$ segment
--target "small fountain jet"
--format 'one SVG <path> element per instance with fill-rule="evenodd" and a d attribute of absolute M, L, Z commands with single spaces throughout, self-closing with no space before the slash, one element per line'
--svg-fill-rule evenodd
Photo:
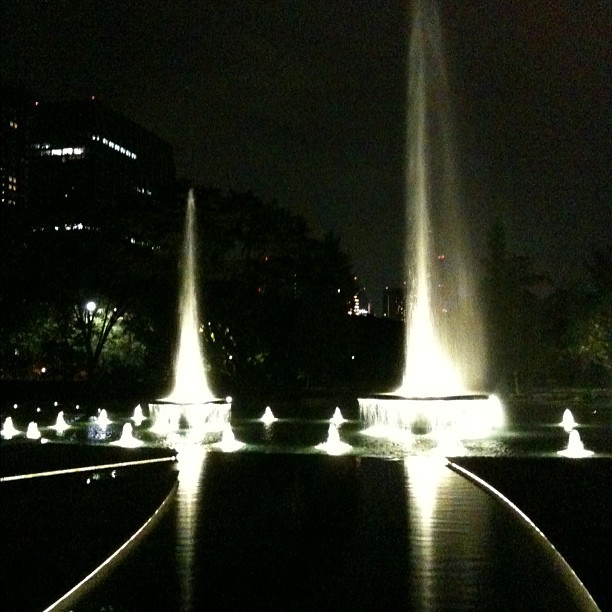
<path fill-rule="evenodd" d="M 131 423 L 125 423 L 122 428 L 122 433 L 120 439 L 114 442 L 111 442 L 111 445 L 119 446 L 127 448 L 135 448 L 140 446 L 144 443 L 133 436 L 133 427 Z"/>
<path fill-rule="evenodd" d="M 572 413 L 570 409 L 565 409 L 562 418 L 561 425 L 566 432 L 570 432 L 576 428 L 577 424 Z"/>
<path fill-rule="evenodd" d="M 228 423 L 226 423 L 222 431 L 222 436 L 220 441 L 213 446 L 227 453 L 232 452 L 239 450 L 245 446 L 242 442 L 238 441 L 235 437 L 231 425 Z"/>
<path fill-rule="evenodd" d="M 28 439 L 37 440 L 41 438 L 41 434 L 38 428 L 38 427 L 37 423 L 32 421 L 28 425 L 27 429 L 26 436 Z"/>
<path fill-rule="evenodd" d="M 13 422 L 12 417 L 8 416 L 4 421 L 1 433 L 2 437 L 8 440 L 22 433 L 19 430 L 15 428 Z"/>
<path fill-rule="evenodd" d="M 336 407 L 333 415 L 331 419 L 330 418 L 330 423 L 335 424 L 333 425 L 339 426 L 343 423 L 347 421 L 346 420 L 343 416 L 341 411 L 339 407 Z"/>
<path fill-rule="evenodd" d="M 108 414 L 106 409 L 101 409 L 97 417 L 95 417 L 95 421 L 100 427 L 105 428 L 109 426 L 109 425 L 113 422 L 109 419 Z"/>
<path fill-rule="evenodd" d="M 274 415 L 270 407 L 271 406 L 266 406 L 264 413 L 260 419 L 260 421 L 266 425 L 270 425 L 274 422 L 278 420 Z"/>
<path fill-rule="evenodd" d="M 142 423 L 145 419 L 142 407 L 139 403 L 134 410 L 133 417 L 132 415 L 132 420 L 136 426 L 138 426 L 142 424 Z"/>
<path fill-rule="evenodd" d="M 578 430 L 572 429 L 569 433 L 568 444 L 565 450 L 558 451 L 558 454 L 565 457 L 574 458 L 581 458 L 593 455 L 593 451 L 585 449 Z"/>
<path fill-rule="evenodd" d="M 59 411 L 57 416 L 55 425 L 51 427 L 59 433 L 66 431 L 70 427 L 65 420 L 63 411 Z"/>
<path fill-rule="evenodd" d="M 348 444 L 341 441 L 339 433 L 338 426 L 332 423 L 330 423 L 328 430 L 328 436 L 326 441 L 317 445 L 316 448 L 325 452 L 330 455 L 340 455 L 351 451 L 352 447 Z"/>

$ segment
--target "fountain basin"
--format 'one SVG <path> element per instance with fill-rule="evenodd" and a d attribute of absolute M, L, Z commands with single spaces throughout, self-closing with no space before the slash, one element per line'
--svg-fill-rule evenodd
<path fill-rule="evenodd" d="M 208 429 L 221 430 L 230 421 L 231 403 L 224 399 L 213 399 L 213 400 L 201 403 L 179 403 L 160 400 L 149 405 L 149 413 L 153 424 L 152 428 L 154 432 L 163 433 L 175 432 L 183 429 Z"/>
<path fill-rule="evenodd" d="M 407 397 L 394 394 L 378 394 L 365 398 L 359 398 L 360 417 L 366 428 L 375 428 L 379 431 L 390 430 L 407 430 L 415 434 L 441 433 L 451 431 L 459 438 L 477 438 L 490 435 L 491 431 L 503 425 L 503 408 L 500 401 L 495 395 L 473 394 L 445 396 Z"/>

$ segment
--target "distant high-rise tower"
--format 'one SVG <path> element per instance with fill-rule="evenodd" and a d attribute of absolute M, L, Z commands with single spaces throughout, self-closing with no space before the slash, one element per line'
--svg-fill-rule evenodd
<path fill-rule="evenodd" d="M 33 101 L 30 95 L 17 87 L 3 85 L 0 94 L 1 145 L 0 150 L 0 208 L 3 212 L 13 208 L 21 207 L 25 204 L 28 181 L 28 150 L 30 126 L 30 113 L 33 105 Z"/>

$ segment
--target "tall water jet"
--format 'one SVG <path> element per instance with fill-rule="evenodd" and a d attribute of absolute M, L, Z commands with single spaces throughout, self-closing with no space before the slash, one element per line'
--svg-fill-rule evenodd
<path fill-rule="evenodd" d="M 469 240 L 461 218 L 448 105 L 450 89 L 447 76 L 438 14 L 433 2 L 417 0 L 413 4 L 412 23 L 407 61 L 408 92 L 406 143 L 406 223 L 407 227 L 406 274 L 408 281 L 404 374 L 400 387 L 391 395 L 384 394 L 359 400 L 362 418 L 369 425 L 378 426 L 381 418 L 401 427 L 413 427 L 418 420 L 444 421 L 448 427 L 467 419 L 473 422 L 477 413 L 487 409 L 490 396 L 469 391 L 482 383 L 484 344 L 469 265 Z M 460 410 L 452 410 L 449 423 L 446 404 L 463 404 Z"/>
<path fill-rule="evenodd" d="M 215 399 L 209 385 L 205 369 L 199 322 L 197 291 L 196 260 L 197 256 L 196 249 L 195 205 L 193 189 L 188 196 L 181 270 L 182 274 L 181 288 L 179 300 L 179 314 L 180 318 L 179 339 L 174 368 L 174 383 L 173 390 L 163 401 L 181 404 L 202 404 Z"/>
<path fill-rule="evenodd" d="M 181 283 L 179 297 L 179 336 L 177 350 L 174 362 L 174 382 L 172 391 L 168 396 L 151 406 L 151 416 L 154 423 L 163 422 L 175 429 L 179 428 L 181 421 L 185 421 L 191 427 L 214 422 L 225 423 L 229 418 L 229 403 L 216 398 L 210 388 L 205 368 L 204 353 L 201 340 L 197 294 L 197 247 L 195 201 L 193 190 L 188 193 L 181 267 Z"/>
<path fill-rule="evenodd" d="M 410 282 L 405 352 L 405 365 L 402 383 L 396 393 L 410 397 L 455 396 L 466 394 L 481 373 L 483 345 L 468 259 L 470 242 L 460 212 L 459 193 L 451 129 L 450 92 L 438 13 L 434 4 L 425 0 L 417 0 L 414 4 L 408 59 L 408 103 L 406 145 L 407 166 L 406 177 L 406 218 L 409 246 L 406 250 L 406 275 Z"/>

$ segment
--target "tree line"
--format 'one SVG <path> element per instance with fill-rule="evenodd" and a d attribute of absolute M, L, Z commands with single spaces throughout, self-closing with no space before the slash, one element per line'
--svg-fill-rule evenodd
<path fill-rule="evenodd" d="M 4 211 L 1 227 L 0 370 L 2 379 L 88 380 L 162 387 L 169 384 L 176 333 L 179 267 L 186 188 L 164 207 L 148 210 L 122 202 L 83 203 L 81 222 L 66 218 L 53 224 L 15 211 Z M 355 290 L 352 264 L 336 235 L 314 236 L 305 220 L 274 202 L 264 202 L 251 192 L 241 193 L 196 187 L 201 332 L 211 378 L 218 391 L 326 388 L 370 386 L 372 391 L 388 391 L 401 375 L 403 325 L 399 322 L 346 316 Z M 487 386 L 509 392 L 560 386 L 609 386 L 612 369 L 612 251 L 593 252 L 581 281 L 540 293 L 544 279 L 533 272 L 532 262 L 525 256 L 509 252 L 502 225 L 492 227 L 479 290 L 489 347 Z"/>

